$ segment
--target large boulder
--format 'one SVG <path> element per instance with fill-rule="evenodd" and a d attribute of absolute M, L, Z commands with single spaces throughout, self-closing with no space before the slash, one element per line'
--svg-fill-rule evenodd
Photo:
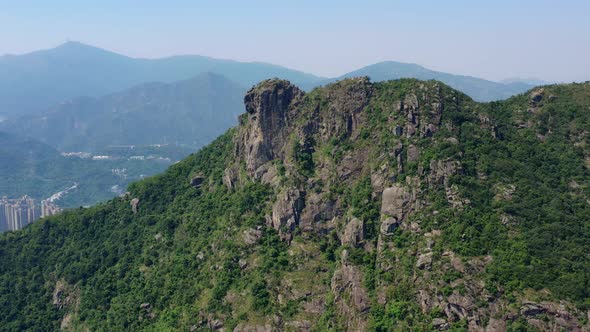
<path fill-rule="evenodd" d="M 359 268 L 353 265 L 348 262 L 348 251 L 343 250 L 341 260 L 341 266 L 335 271 L 331 281 L 331 289 L 335 296 L 335 305 L 340 315 L 345 318 L 345 322 L 346 330 L 353 331 L 363 331 L 367 329 L 366 324 L 367 321 L 365 316 L 370 308 L 369 296 L 367 291 L 364 287 L 362 281 L 363 277 L 362 272 Z"/>
<path fill-rule="evenodd" d="M 132 210 L 133 214 L 137 214 L 138 210 L 139 200 L 139 198 L 133 198 L 130 202 L 130 203 Z"/>
<path fill-rule="evenodd" d="M 357 246 L 364 240 L 365 236 L 364 224 L 363 221 L 357 218 L 353 218 L 346 224 L 343 235 L 341 241 L 343 245 Z"/>
<path fill-rule="evenodd" d="M 409 192 L 402 186 L 396 183 L 394 186 L 387 188 L 383 191 L 382 198 L 381 214 L 390 217 L 394 218 L 396 222 L 400 222 L 404 221 L 409 209 L 410 205 L 410 201 L 411 197 Z"/>
<path fill-rule="evenodd" d="M 390 217 L 388 218 L 387 218 L 381 222 L 380 231 L 382 235 L 392 235 L 399 226 L 401 224 L 394 218 Z"/>
<path fill-rule="evenodd" d="M 304 193 L 303 193 L 297 189 L 292 188 L 280 194 L 273 206 L 272 211 L 272 215 L 268 218 L 268 222 L 275 230 L 279 231 L 279 233 L 284 240 L 290 241 L 292 232 L 299 223 L 301 212 L 305 206 L 304 199 Z"/>

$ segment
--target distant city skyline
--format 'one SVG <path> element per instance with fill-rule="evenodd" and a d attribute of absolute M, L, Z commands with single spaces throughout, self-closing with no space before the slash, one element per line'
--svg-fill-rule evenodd
<path fill-rule="evenodd" d="M 234 60 L 267 62 L 327 77 L 333 77 L 381 61 L 396 61 L 420 64 L 430 69 L 498 81 L 518 77 L 562 82 L 590 80 L 590 22 L 587 18 L 590 2 L 579 0 L 470 1 L 466 0 L 404 2 L 380 0 L 364 1 L 304 1 L 281 3 L 264 0 L 247 2 L 233 1 L 199 1 L 177 0 L 164 2 L 135 0 L 123 2 L 111 0 L 90 4 L 70 0 L 15 2 L 0 1 L 0 54 L 21 54 L 54 47 L 70 39 L 132 57 L 157 58 L 175 55 L 194 54 Z"/>

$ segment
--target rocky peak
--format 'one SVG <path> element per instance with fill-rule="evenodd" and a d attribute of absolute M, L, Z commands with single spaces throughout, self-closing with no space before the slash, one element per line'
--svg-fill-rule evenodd
<path fill-rule="evenodd" d="M 360 77 L 343 80 L 325 87 L 325 100 L 327 104 L 327 110 L 319 115 L 319 119 L 314 119 L 317 132 L 319 132 L 321 141 L 326 141 L 334 137 L 349 137 L 356 138 L 362 126 L 363 118 L 362 110 L 367 106 L 374 91 L 374 86 L 370 82 L 368 77 Z"/>
<path fill-rule="evenodd" d="M 282 148 L 285 144 L 289 131 L 289 125 L 295 115 L 297 106 L 304 94 L 300 89 L 286 80 L 270 79 L 262 82 L 248 91 L 244 99 L 246 112 L 240 119 L 241 128 L 237 143 L 237 152 L 246 162 L 248 172 L 252 175 L 261 165 L 282 155 Z"/>

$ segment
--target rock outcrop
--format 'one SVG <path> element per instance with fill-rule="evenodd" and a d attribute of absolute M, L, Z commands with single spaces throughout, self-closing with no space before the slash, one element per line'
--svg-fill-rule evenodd
<path fill-rule="evenodd" d="M 390 221 L 390 223 L 394 222 L 398 223 L 402 223 L 404 222 L 409 211 L 410 201 L 411 196 L 407 189 L 400 185 L 396 184 L 394 186 L 387 188 L 383 191 L 382 197 L 381 210 L 381 215 L 386 218 L 390 217 L 394 219 L 394 221 Z"/>
<path fill-rule="evenodd" d="M 283 158 L 288 135 L 293 129 L 292 122 L 297 110 L 297 106 L 304 94 L 301 90 L 287 81 L 275 79 L 270 79 L 259 84 L 246 93 L 244 100 L 247 112 L 240 117 L 240 131 L 236 146 L 238 155 L 245 161 L 248 172 L 253 176 L 257 169 L 267 162 L 276 158 Z"/>
<path fill-rule="evenodd" d="M 130 205 L 132 209 L 133 214 L 137 214 L 138 212 L 139 198 L 134 198 L 130 201 Z"/>
<path fill-rule="evenodd" d="M 357 218 L 352 218 L 346 225 L 344 231 L 341 241 L 343 245 L 358 246 L 364 240 L 365 236 L 364 224 L 363 221 Z"/>
<path fill-rule="evenodd" d="M 362 273 L 358 268 L 348 262 L 348 253 L 345 249 L 342 253 L 341 266 L 336 270 L 332 278 L 331 283 L 332 292 L 335 294 L 335 302 L 341 315 L 346 321 L 346 329 L 350 331 L 357 331 L 366 330 L 367 325 L 366 315 L 369 308 L 369 296 L 362 283 Z"/>
<path fill-rule="evenodd" d="M 292 188 L 287 190 L 279 195 L 272 209 L 272 215 L 267 218 L 267 223 L 279 232 L 279 233 L 284 240 L 290 241 L 292 237 L 292 233 L 297 225 L 299 224 L 300 216 L 301 212 L 305 206 L 304 197 L 304 193 L 296 189 Z"/>

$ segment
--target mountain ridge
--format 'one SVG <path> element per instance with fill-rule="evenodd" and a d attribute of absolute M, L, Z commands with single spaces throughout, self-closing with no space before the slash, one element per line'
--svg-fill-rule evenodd
<path fill-rule="evenodd" d="M 437 71 L 431 70 L 421 65 L 413 63 L 405 63 L 393 61 L 384 61 L 378 63 L 372 64 L 332 79 L 326 80 L 325 83 L 328 83 L 351 77 L 366 76 L 370 77 L 374 81 L 384 81 L 405 78 L 413 78 L 425 80 L 433 79 L 443 82 L 448 85 L 469 95 L 477 101 L 487 101 L 502 100 L 510 97 L 516 94 L 522 93 L 534 87 L 535 86 L 521 82 L 510 82 L 508 83 L 496 82 L 467 75 L 458 75 Z"/>
<path fill-rule="evenodd" d="M 500 102 L 479 103 L 439 82 L 408 79 L 374 83 L 365 78 L 348 79 L 306 92 L 285 80 L 266 80 L 249 90 L 244 99 L 246 112 L 240 116 L 239 125 L 162 174 L 130 185 L 130 194 L 88 209 L 67 212 L 41 221 L 15 233 L 0 235 L 0 297 L 9 310 L 0 320 L 6 328 L 41 329 L 177 330 L 200 329 L 244 331 L 259 330 L 466 330 L 587 329 L 589 267 L 586 216 L 590 213 L 589 148 L 586 144 L 590 130 L 590 84 L 551 85 Z"/>
<path fill-rule="evenodd" d="M 213 72 L 223 75 L 241 85 L 248 87 L 264 79 L 275 77 L 280 77 L 294 82 L 306 90 L 347 77 L 356 76 L 370 76 L 376 81 L 395 79 L 405 77 L 424 79 L 439 79 L 461 90 L 466 90 L 471 96 L 480 101 L 498 100 L 522 92 L 531 87 L 524 83 L 514 84 L 504 84 L 471 77 L 433 71 L 419 65 L 389 61 L 370 65 L 336 78 L 325 78 L 280 66 L 261 62 L 242 62 L 195 55 L 183 55 L 152 59 L 128 57 L 114 52 L 76 42 L 68 42 L 55 48 L 18 55 L 6 55 L 0 57 L 0 115 L 7 116 L 21 115 L 42 110 L 61 101 L 81 96 L 96 97 L 120 91 L 145 82 L 158 81 L 166 83 L 186 79 L 203 72 Z M 375 72 L 375 68 L 389 64 L 389 68 L 385 68 L 380 72 Z M 396 70 L 391 70 L 391 65 L 395 65 Z"/>

